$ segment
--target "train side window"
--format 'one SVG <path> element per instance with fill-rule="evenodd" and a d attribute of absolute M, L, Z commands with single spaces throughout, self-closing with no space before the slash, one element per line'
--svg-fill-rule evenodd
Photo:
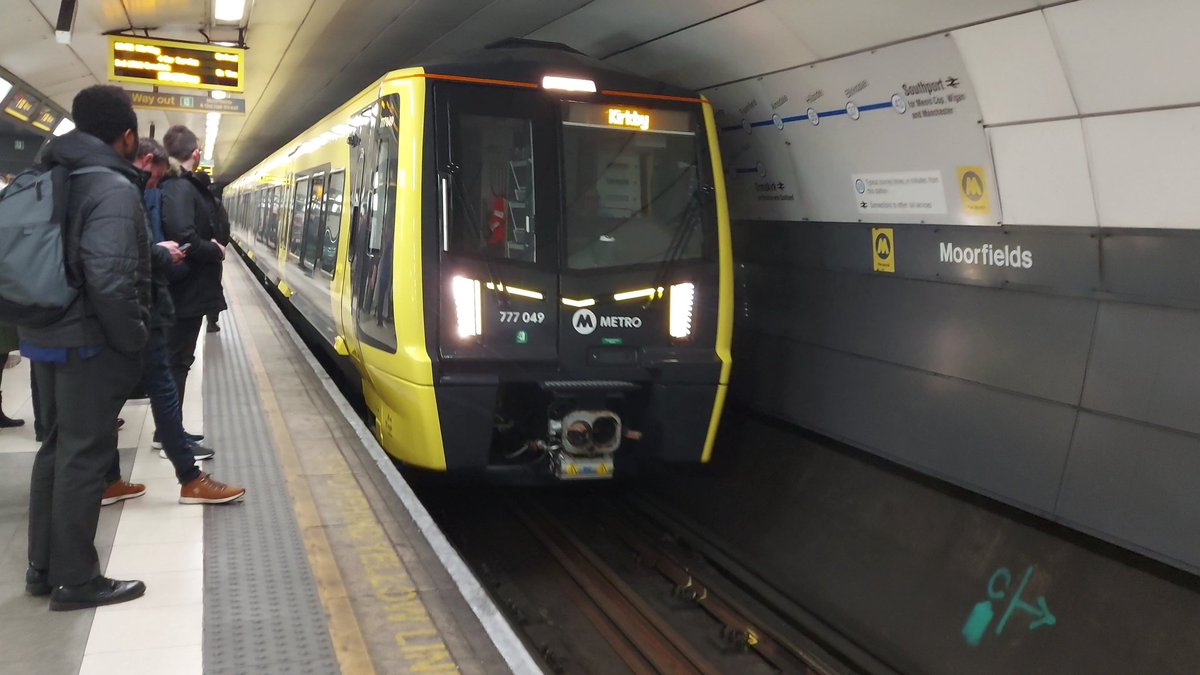
<path fill-rule="evenodd" d="M 326 194 L 325 209 L 323 220 L 324 225 L 320 232 L 319 268 L 327 275 L 332 276 L 335 269 L 341 218 L 344 204 L 344 188 L 345 176 L 344 171 L 339 170 L 330 175 Z"/>
<path fill-rule="evenodd" d="M 293 195 L 293 204 L 288 239 L 288 258 L 299 260 L 301 244 L 302 243 L 304 219 L 309 198 L 309 177 L 303 177 L 296 180 Z"/>
<path fill-rule="evenodd" d="M 267 239 L 265 228 L 267 206 L 266 202 L 268 190 L 260 187 L 254 194 L 254 220 L 256 235 L 256 240 L 264 243 Z"/>
<path fill-rule="evenodd" d="M 304 222 L 304 230 L 302 246 L 301 267 L 314 272 L 317 265 L 317 259 L 321 250 L 321 235 L 320 230 L 323 222 L 324 202 L 326 198 L 326 176 L 323 171 L 312 175 L 309 196 L 307 213 Z"/>
<path fill-rule="evenodd" d="M 278 245 L 279 229 L 282 225 L 281 215 L 284 207 L 284 186 L 275 186 L 264 191 L 264 195 L 266 210 L 266 226 L 267 244 L 270 250 L 277 251 Z"/>

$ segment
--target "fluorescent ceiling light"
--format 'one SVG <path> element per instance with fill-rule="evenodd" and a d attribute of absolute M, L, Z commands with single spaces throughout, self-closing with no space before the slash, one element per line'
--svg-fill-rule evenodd
<path fill-rule="evenodd" d="M 8 94 L 12 90 L 13 84 L 2 78 L 0 78 L 0 100 L 3 100 Z"/>
<path fill-rule="evenodd" d="M 221 117 L 220 113 L 210 112 L 206 116 L 205 138 L 203 154 L 204 161 L 211 162 L 213 157 Z"/>
<path fill-rule="evenodd" d="M 61 136 L 75 129 L 73 121 L 67 118 L 63 118 L 58 124 L 54 130 L 52 135 Z"/>
<path fill-rule="evenodd" d="M 214 18 L 218 21 L 236 22 L 242 20 L 245 9 L 246 0 L 214 0 Z"/>
<path fill-rule="evenodd" d="M 71 44 L 71 34 L 77 11 L 78 5 L 77 0 L 62 0 L 55 28 L 55 34 L 56 42 L 60 44 Z"/>
<path fill-rule="evenodd" d="M 596 92 L 595 83 L 591 80 L 553 76 L 544 76 L 542 85 L 544 89 L 554 89 L 568 91 L 590 92 L 592 93 Z"/>
<path fill-rule="evenodd" d="M 227 91 L 221 90 L 214 90 L 210 92 L 210 98 L 219 100 L 226 99 L 228 95 Z"/>

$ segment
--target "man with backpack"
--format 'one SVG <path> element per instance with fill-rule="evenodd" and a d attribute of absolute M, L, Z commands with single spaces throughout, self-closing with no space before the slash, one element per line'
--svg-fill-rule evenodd
<path fill-rule="evenodd" d="M 74 294 L 60 311 L 26 312 L 19 321 L 20 352 L 33 362 L 47 435 L 34 460 L 30 494 L 29 559 L 25 590 L 34 595 L 50 595 L 50 610 L 80 609 L 128 601 L 145 594 L 142 581 L 117 581 L 101 576 L 94 542 L 106 474 L 116 453 L 116 417 L 139 377 L 150 317 L 150 264 L 146 224 L 136 171 L 130 162 L 138 148 L 137 119 L 129 96 L 116 86 L 92 86 L 80 92 L 73 101 L 72 116 L 77 129 L 49 141 L 40 158 L 46 173 L 54 177 L 54 225 L 61 223 L 61 248 L 52 255 L 35 255 L 24 261 L 4 261 L 28 267 L 28 276 L 60 273 L 64 266 Z M 7 277 L 0 294 L 8 302 L 18 295 L 6 290 L 12 279 Z M 11 215 L 0 207 L 0 221 Z M 45 197 L 40 188 L 32 197 Z"/>
<path fill-rule="evenodd" d="M 195 359 L 195 350 L 204 316 L 226 310 L 221 280 L 225 246 L 216 241 L 217 231 L 212 213 L 202 193 L 204 189 L 193 173 L 201 157 L 197 136 L 185 126 L 177 125 L 170 128 L 164 136 L 163 143 L 172 163 L 172 172 L 161 182 L 162 200 L 162 222 L 165 237 L 187 247 L 187 274 L 170 285 L 175 308 L 175 323 L 168 336 L 171 365 L 181 404 L 185 396 L 187 375 Z"/>
<path fill-rule="evenodd" d="M 177 242 L 165 240 L 161 219 L 161 193 L 157 185 L 169 166 L 168 156 L 163 147 L 154 139 L 142 138 L 134 164 L 142 172 L 146 188 L 143 195 L 151 236 L 151 265 L 154 300 L 150 322 L 151 332 L 148 345 L 143 355 L 143 383 L 150 400 L 155 426 L 155 437 L 161 445 L 160 455 L 172 462 L 180 487 L 180 502 L 188 504 L 217 504 L 238 501 L 245 493 L 245 489 L 228 486 L 214 480 L 196 466 L 196 461 L 213 458 L 213 451 L 192 441 L 183 429 L 179 392 L 170 369 L 166 332 L 174 321 L 174 310 L 169 288 L 170 278 L 182 276 L 186 269 L 184 261 L 186 255 Z M 103 503 L 116 503 L 121 495 L 106 495 Z M 119 465 L 113 465 L 119 479 Z"/>

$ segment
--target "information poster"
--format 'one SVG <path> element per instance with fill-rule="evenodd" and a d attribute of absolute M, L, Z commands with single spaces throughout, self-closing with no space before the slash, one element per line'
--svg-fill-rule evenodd
<path fill-rule="evenodd" d="M 739 219 L 847 222 L 995 225 L 1001 222 L 992 161 L 975 94 L 953 39 L 940 35 L 705 90 L 716 111 L 732 216 Z"/>

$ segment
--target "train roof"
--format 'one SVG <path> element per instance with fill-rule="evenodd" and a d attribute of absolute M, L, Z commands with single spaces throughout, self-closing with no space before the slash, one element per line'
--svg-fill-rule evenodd
<path fill-rule="evenodd" d="M 629 92 L 674 97 L 699 98 L 698 92 L 639 75 L 625 69 L 589 56 L 561 43 L 515 38 L 509 38 L 488 45 L 484 48 L 465 52 L 422 65 L 425 73 L 541 84 L 543 76 L 551 75 L 589 79 L 595 82 L 597 91 Z"/>

